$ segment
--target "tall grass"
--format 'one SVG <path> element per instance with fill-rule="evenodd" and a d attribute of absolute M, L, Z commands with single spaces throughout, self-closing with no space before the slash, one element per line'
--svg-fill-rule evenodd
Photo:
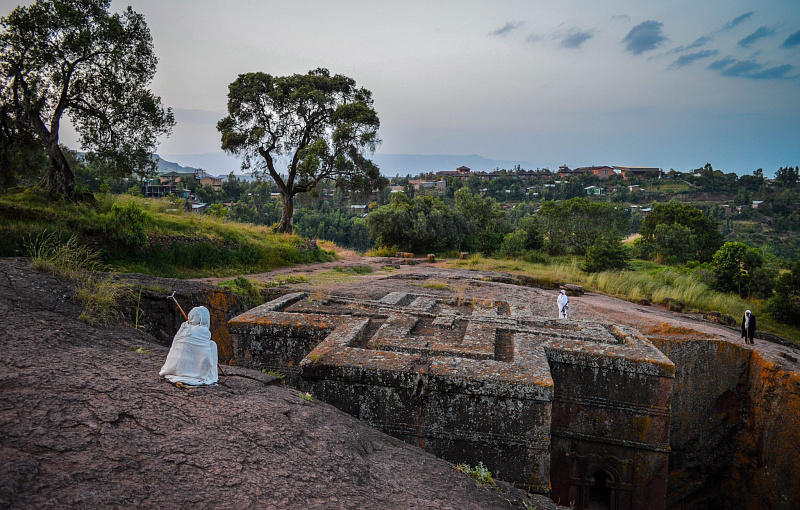
<path fill-rule="evenodd" d="M 71 236 L 63 243 L 61 233 L 55 230 L 42 232 L 29 240 L 26 247 L 33 268 L 42 271 L 49 272 L 73 281 L 76 286 L 75 294 L 82 304 L 82 310 L 79 319 L 89 324 L 108 324 L 122 321 L 121 304 L 131 295 L 130 286 L 114 281 L 111 275 L 98 273 L 102 268 L 97 253 L 85 246 L 80 244 L 75 236 Z"/>

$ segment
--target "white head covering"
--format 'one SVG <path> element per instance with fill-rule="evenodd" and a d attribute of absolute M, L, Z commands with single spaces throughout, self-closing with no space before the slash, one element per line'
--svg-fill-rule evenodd
<path fill-rule="evenodd" d="M 198 325 L 203 326 L 206 328 L 210 328 L 210 313 L 207 308 L 203 306 L 195 307 L 188 313 L 187 322 L 192 325 Z"/>
<path fill-rule="evenodd" d="M 211 384 L 216 383 L 218 379 L 217 364 L 218 360 L 217 347 L 216 343 L 211 340 L 210 323 L 210 313 L 205 306 L 192 308 L 187 317 L 187 321 L 183 323 L 174 338 L 168 355 L 164 365 L 159 373 L 173 383 L 180 382 L 194 385 Z"/>
<path fill-rule="evenodd" d="M 744 318 L 744 328 L 747 329 L 749 328 L 749 324 L 751 315 L 751 311 L 750 310 L 746 310 Z"/>

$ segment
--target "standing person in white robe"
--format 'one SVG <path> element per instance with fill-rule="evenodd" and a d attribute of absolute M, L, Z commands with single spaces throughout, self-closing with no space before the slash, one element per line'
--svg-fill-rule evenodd
<path fill-rule="evenodd" d="M 165 362 L 159 373 L 171 382 L 194 386 L 198 386 L 215 384 L 218 379 L 218 356 L 216 343 L 211 340 L 210 323 L 210 313 L 206 307 L 200 306 L 192 309 L 176 334 Z"/>
<path fill-rule="evenodd" d="M 557 300 L 557 302 L 559 313 L 559 318 L 563 319 L 567 319 L 568 303 L 568 298 L 565 290 L 561 290 Z"/>

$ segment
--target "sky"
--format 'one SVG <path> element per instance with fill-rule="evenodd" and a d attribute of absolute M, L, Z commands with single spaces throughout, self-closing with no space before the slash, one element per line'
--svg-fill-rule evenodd
<path fill-rule="evenodd" d="M 120 11 L 129 5 L 146 18 L 160 63 L 151 87 L 174 112 L 177 124 L 171 136 L 163 140 L 157 152 L 167 159 L 194 166 L 207 162 L 221 172 L 236 169 L 236 161 L 212 157 L 221 151 L 216 122 L 226 115 L 227 87 L 239 74 L 258 71 L 276 75 L 302 74 L 318 67 L 349 76 L 372 92 L 381 122 L 379 154 L 478 155 L 491 159 L 525 162 L 528 167 L 610 165 L 651 166 L 685 171 L 711 163 L 715 169 L 743 174 L 762 167 L 768 176 L 781 166 L 800 165 L 800 0 L 653 1 L 649 0 L 501 0 L 497 1 L 269 0 L 112 0 L 112 10 Z M 0 15 L 6 16 L 19 1 L 0 0 Z M 62 140 L 77 149 L 74 134 L 65 131 Z"/>

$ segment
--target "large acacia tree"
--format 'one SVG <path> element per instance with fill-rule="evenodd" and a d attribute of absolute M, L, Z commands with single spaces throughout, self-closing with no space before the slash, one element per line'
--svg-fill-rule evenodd
<path fill-rule="evenodd" d="M 323 179 L 335 179 L 340 186 L 367 187 L 380 178 L 378 168 L 368 157 L 380 142 L 377 135 L 379 121 L 369 89 L 357 87 L 353 79 L 340 75 L 331 76 L 327 69 L 315 69 L 304 75 L 277 77 L 264 73 L 241 74 L 228 88 L 228 116 L 218 122 L 217 128 L 221 134 L 223 150 L 244 157 L 245 167 L 266 171 L 275 182 L 282 197 L 283 210 L 277 232 L 292 232 L 293 199 L 295 195 L 314 190 Z"/>
<path fill-rule="evenodd" d="M 0 36 L 0 98 L 6 112 L 13 116 L 15 124 L 38 139 L 51 164 L 43 186 L 52 194 L 72 196 L 74 191 L 74 175 L 59 145 L 59 134 L 65 113 L 69 117 L 80 136 L 80 144 L 92 156 L 102 160 L 109 171 L 120 176 L 154 169 L 151 156 L 160 135 L 169 133 L 174 123 L 173 115 L 148 88 L 155 72 L 157 62 L 149 30 L 142 16 L 129 8 L 119 15 L 109 13 L 110 0 L 39 0 L 32 5 L 16 7 L 2 22 L 4 30 Z"/>

